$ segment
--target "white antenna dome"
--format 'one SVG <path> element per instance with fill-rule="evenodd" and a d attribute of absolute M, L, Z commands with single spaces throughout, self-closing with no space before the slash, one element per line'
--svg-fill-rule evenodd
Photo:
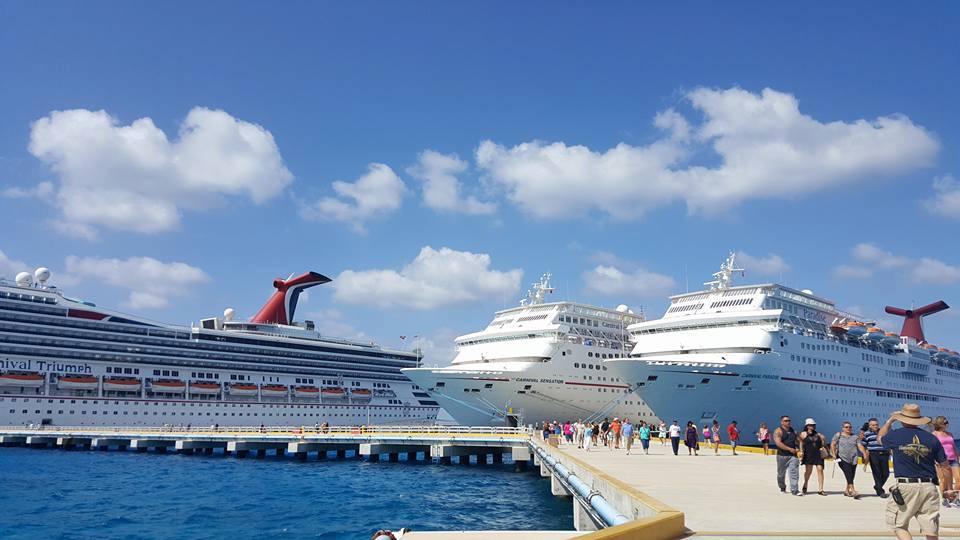
<path fill-rule="evenodd" d="M 34 276 L 35 281 L 43 285 L 50 279 L 51 273 L 49 269 L 45 267 L 40 267 L 35 270 Z"/>
<path fill-rule="evenodd" d="M 627 312 L 628 313 L 632 315 L 634 314 L 633 310 L 628 309 Z"/>
<path fill-rule="evenodd" d="M 617 306 L 616 311 L 622 313 L 630 312 L 628 306 L 624 304 L 621 304 Z"/>
<path fill-rule="evenodd" d="M 227 321 L 232 321 L 234 318 L 235 314 L 235 310 L 232 308 L 226 308 L 223 313 L 224 319 Z"/>
<path fill-rule="evenodd" d="M 16 275 L 15 279 L 16 285 L 23 287 L 29 287 L 32 283 L 32 275 L 28 272 L 21 272 Z"/>
<path fill-rule="evenodd" d="M 812 290 L 808 289 L 804 289 L 800 292 L 806 293 L 804 294 L 812 295 L 814 294 Z"/>

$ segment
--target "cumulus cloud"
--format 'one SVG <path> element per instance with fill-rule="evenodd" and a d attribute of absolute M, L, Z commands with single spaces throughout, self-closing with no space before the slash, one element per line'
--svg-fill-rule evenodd
<path fill-rule="evenodd" d="M 786 262 L 781 256 L 774 254 L 769 254 L 765 257 L 756 257 L 742 251 L 738 251 L 736 259 L 737 264 L 743 267 L 746 271 L 761 275 L 778 275 L 789 270 L 790 266 Z"/>
<path fill-rule="evenodd" d="M 358 232 L 364 232 L 364 223 L 369 219 L 389 214 L 401 207 L 403 197 L 407 191 L 406 185 L 388 165 L 373 163 L 368 166 L 368 171 L 354 182 L 335 181 L 332 187 L 339 197 L 325 197 L 313 202 L 302 202 L 300 208 L 300 215 L 305 219 L 349 222 Z"/>
<path fill-rule="evenodd" d="M 51 196 L 55 191 L 53 183 L 44 181 L 32 187 L 21 187 L 15 186 L 3 189 L 0 193 L 0 196 L 7 198 L 19 199 L 32 198 L 46 198 Z"/>
<path fill-rule="evenodd" d="M 76 277 L 99 282 L 130 291 L 126 306 L 133 309 L 146 309 L 161 308 L 168 305 L 170 297 L 183 295 L 188 292 L 189 287 L 210 281 L 209 276 L 199 268 L 180 262 L 165 263 L 149 257 L 132 257 L 125 259 L 86 257 L 70 256 L 65 259 L 66 272 Z"/>
<path fill-rule="evenodd" d="M 9 258 L 1 249 L 0 252 L 0 277 L 6 278 L 11 280 L 20 272 L 32 270 L 25 262 Z"/>
<path fill-rule="evenodd" d="M 453 250 L 445 247 L 437 250 L 425 245 L 415 259 L 401 269 L 344 270 L 333 283 L 334 298 L 340 302 L 385 308 L 392 307 L 405 307 L 423 310 L 500 298 L 504 295 L 515 295 L 519 289 L 522 271 L 518 269 L 502 271 L 490 269 L 491 257 L 487 254 Z"/>
<path fill-rule="evenodd" d="M 662 298 L 670 294 L 676 287 L 675 280 L 671 277 L 648 271 L 642 268 L 636 268 L 625 270 L 612 266 L 601 264 L 583 274 L 583 279 L 588 289 L 606 296 L 625 298 Z"/>
<path fill-rule="evenodd" d="M 473 196 L 461 197 L 461 185 L 456 175 L 464 172 L 469 167 L 467 163 L 454 154 L 447 155 L 431 150 L 425 150 L 419 154 L 417 164 L 407 169 L 407 173 L 423 182 L 422 188 L 424 204 L 433 209 L 444 212 L 469 214 L 474 215 L 490 214 L 496 212 L 497 204 L 490 202 L 482 202 Z"/>
<path fill-rule="evenodd" d="M 954 218 L 960 218 L 960 183 L 951 175 L 945 175 L 934 179 L 933 185 L 934 197 L 924 202 L 924 205 L 929 212 L 943 217 Z"/>
<path fill-rule="evenodd" d="M 903 115 L 882 116 L 871 120 L 822 122 L 800 112 L 798 101 L 793 95 L 768 89 L 756 94 L 736 87 L 724 90 L 699 88 L 685 94 L 686 101 L 704 119 L 696 125 L 674 109 L 660 112 L 653 121 L 666 135 L 647 145 L 619 144 L 605 151 L 559 142 L 530 141 L 509 147 L 487 140 L 480 143 L 475 155 L 477 164 L 492 182 L 504 188 L 510 200 L 535 217 L 560 218 L 597 212 L 619 220 L 637 219 L 650 209 L 679 201 L 685 202 L 691 213 L 711 214 L 725 211 L 748 199 L 797 197 L 868 177 L 874 178 L 931 165 L 940 147 L 937 139 Z M 711 150 L 719 159 L 715 167 L 693 163 L 703 150 Z"/>
<path fill-rule="evenodd" d="M 178 227 L 183 209 L 198 210 L 219 203 L 225 197 L 244 196 L 258 204 L 278 195 L 292 180 L 271 133 L 261 126 L 237 119 L 223 111 L 198 107 L 191 110 L 181 124 L 176 139 L 171 141 L 149 118 L 141 118 L 125 126 L 105 111 L 75 110 L 55 111 L 33 123 L 28 150 L 56 173 L 55 202 L 62 214 L 55 229 L 82 237 L 93 237 L 98 227 L 152 234 Z"/>
<path fill-rule="evenodd" d="M 873 277 L 877 272 L 882 271 L 902 270 L 913 282 L 923 284 L 936 284 L 940 285 L 960 283 L 960 267 L 940 260 L 927 257 L 916 259 L 898 255 L 880 248 L 872 244 L 862 243 L 855 246 L 852 251 L 852 255 L 858 264 L 850 265 L 845 264 L 837 266 L 832 273 L 838 278 L 861 279 Z"/>

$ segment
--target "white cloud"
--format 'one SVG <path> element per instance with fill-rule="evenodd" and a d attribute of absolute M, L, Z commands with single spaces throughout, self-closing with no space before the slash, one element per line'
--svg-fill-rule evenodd
<path fill-rule="evenodd" d="M 821 122 L 801 113 L 795 96 L 765 88 L 759 95 L 737 88 L 723 90 L 700 88 L 685 94 L 690 105 L 705 118 L 696 126 L 672 108 L 657 115 L 653 124 L 666 132 L 666 136 L 642 147 L 621 143 L 605 152 L 562 142 L 529 141 L 509 148 L 488 140 L 481 143 L 476 152 L 477 164 L 493 182 L 505 188 L 509 199 L 531 215 L 544 218 L 562 218 L 598 212 L 620 220 L 637 219 L 648 210 L 678 201 L 685 202 L 690 212 L 711 214 L 726 211 L 744 200 L 762 198 L 792 198 L 868 178 L 892 175 L 932 164 L 940 145 L 928 132 L 902 115 L 885 116 L 870 120 Z M 711 149 L 720 159 L 715 167 L 690 164 L 699 150 Z"/>
<path fill-rule="evenodd" d="M 408 174 L 423 181 L 423 196 L 424 204 L 433 209 L 445 212 L 479 215 L 490 214 L 496 212 L 497 204 L 490 202 L 483 202 L 472 196 L 463 198 L 460 192 L 461 186 L 457 176 L 468 168 L 468 164 L 457 156 L 452 154 L 448 155 L 442 154 L 433 150 L 425 150 L 418 155 L 418 164 L 407 169 Z"/>
<path fill-rule="evenodd" d="M 774 254 L 769 254 L 765 257 L 756 257 L 742 251 L 738 251 L 736 260 L 737 264 L 743 267 L 745 271 L 756 274 L 763 275 L 778 275 L 783 273 L 789 271 L 790 267 L 781 256 Z"/>
<path fill-rule="evenodd" d="M 65 232 L 83 231 L 80 237 L 88 237 L 99 227 L 153 234 L 179 226 L 182 209 L 203 209 L 229 196 L 246 196 L 258 204 L 278 195 L 292 180 L 292 174 L 285 167 L 272 135 L 261 126 L 237 119 L 223 111 L 198 107 L 191 110 L 180 126 L 177 138 L 172 141 L 147 117 L 123 126 L 105 111 L 75 110 L 55 111 L 33 123 L 29 148 L 33 155 L 49 165 L 58 177 L 55 200 L 62 213 L 57 229 Z"/>
<path fill-rule="evenodd" d="M 415 309 L 430 309 L 500 298 L 504 295 L 515 295 L 519 289 L 522 271 L 518 269 L 499 271 L 490 269 L 491 259 L 489 255 L 454 250 L 444 247 L 437 250 L 425 245 L 414 260 L 400 270 L 382 269 L 356 271 L 344 270 L 333 283 L 335 299 L 344 303 L 368 305 L 384 308 L 393 307 L 407 307 Z"/>
<path fill-rule="evenodd" d="M 353 182 L 335 181 L 332 187 L 340 198 L 325 197 L 311 203 L 301 203 L 300 214 L 305 220 L 332 220 L 350 223 L 359 232 L 364 231 L 364 222 L 372 218 L 386 215 L 398 209 L 407 190 L 404 183 L 388 165 L 373 163 L 368 166 L 368 172 Z"/>
<path fill-rule="evenodd" d="M 125 259 L 85 257 L 71 256 L 67 257 L 65 263 L 67 272 L 74 276 L 100 282 L 129 291 L 129 296 L 125 306 L 135 309 L 149 309 L 166 307 L 171 296 L 180 296 L 186 294 L 190 286 L 208 282 L 210 277 L 200 269 L 181 262 L 165 263 L 149 257 L 133 257 Z"/>
<path fill-rule="evenodd" d="M 935 178 L 933 183 L 934 197 L 924 202 L 924 205 L 929 212 L 943 217 L 954 218 L 960 218 L 960 183 L 950 174 Z"/>
<path fill-rule="evenodd" d="M 33 270 L 26 263 L 18 260 L 11 259 L 0 249 L 0 277 L 6 278 L 11 280 L 20 272 Z"/>
<path fill-rule="evenodd" d="M 960 283 L 960 266 L 950 264 L 940 260 L 927 257 L 915 259 L 898 255 L 880 248 L 872 244 L 862 243 L 855 246 L 852 251 L 853 257 L 860 264 L 850 265 L 838 265 L 833 272 L 837 278 L 862 279 L 873 277 L 877 271 L 888 270 L 902 270 L 914 283 L 943 285 Z"/>
<path fill-rule="evenodd" d="M 928 258 L 921 258 L 913 267 L 911 271 L 912 278 L 916 281 L 921 283 L 940 284 L 951 284 L 960 283 L 960 266 L 951 265 L 936 259 Z"/>
<path fill-rule="evenodd" d="M 41 182 L 33 187 L 28 188 L 18 187 L 17 186 L 6 188 L 0 192 L 0 196 L 7 198 L 19 199 L 28 198 L 46 198 L 51 196 L 54 192 L 54 185 L 50 182 Z"/>
<path fill-rule="evenodd" d="M 625 271 L 613 266 L 599 265 L 589 271 L 584 273 L 582 277 L 588 289 L 607 296 L 623 298 L 656 298 L 661 299 L 671 293 L 677 286 L 673 278 L 638 268 Z"/>

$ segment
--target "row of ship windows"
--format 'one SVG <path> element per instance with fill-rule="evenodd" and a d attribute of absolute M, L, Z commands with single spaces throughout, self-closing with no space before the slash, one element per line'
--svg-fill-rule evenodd
<path fill-rule="evenodd" d="M 795 361 L 805 363 L 818 365 L 841 366 L 841 362 L 829 359 L 825 359 L 791 354 L 791 361 Z"/>
<path fill-rule="evenodd" d="M 593 369 L 607 371 L 608 368 L 599 364 L 589 364 L 583 363 L 583 364 L 575 362 L 574 365 L 575 368 Z"/>
<path fill-rule="evenodd" d="M 559 318 L 560 322 L 563 322 L 571 324 L 577 324 L 594 327 L 599 327 L 599 321 L 581 317 L 574 317 L 567 315 L 561 315 Z"/>
<path fill-rule="evenodd" d="M 716 302 L 711 303 L 710 308 L 726 307 L 744 305 L 752 303 L 753 298 L 740 298 L 742 299 L 728 300 Z"/>
<path fill-rule="evenodd" d="M 801 342 L 800 347 L 804 349 L 819 351 L 834 351 L 838 352 L 847 353 L 848 351 L 848 347 L 843 346 L 835 344 L 821 344 L 809 343 Z"/>
<path fill-rule="evenodd" d="M 222 404 L 216 403 L 170 402 L 113 401 L 113 405 L 133 406 L 176 407 L 190 407 L 249 408 L 256 406 L 269 409 L 280 408 L 312 409 L 321 408 L 336 410 L 347 410 L 356 408 L 356 406 L 323 405 L 323 406 L 299 404 L 269 404 L 265 403 L 259 404 L 226 403 Z M 16 402 L 21 399 L 23 403 L 28 403 L 32 400 L 39 404 L 45 401 L 49 404 L 57 402 L 64 404 L 68 402 L 72 404 L 86 404 L 93 400 L 34 398 L 6 398 L 0 397 L 0 403 L 5 401 Z M 110 400 L 104 401 L 97 401 L 91 403 L 95 406 L 100 403 L 109 404 Z M 378 407 L 374 405 L 364 407 L 375 411 Z M 394 399 L 399 404 L 403 403 Z"/>
<path fill-rule="evenodd" d="M 352 414 L 342 413 L 327 414 L 311 413 L 265 413 L 261 415 L 258 413 L 231 413 L 228 415 L 233 417 L 237 416 L 292 417 L 336 417 L 359 416 L 367 413 L 365 412 Z M 211 417 L 228 416 L 225 411 L 222 415 L 218 412 L 212 413 L 208 412 L 204 413 L 180 412 L 178 416 L 204 416 Z M 371 413 L 378 417 L 392 417 L 396 418 L 417 416 L 409 413 L 397 414 Z M 162 412 L 154 411 L 152 416 L 167 416 L 168 413 Z M 10 409 L 9 414 L 18 414 L 16 409 Z M 30 414 L 28 409 L 22 409 L 21 414 Z M 110 415 L 111 411 L 102 411 L 101 415 Z M 91 410 L 90 415 L 97 415 L 99 411 Z M 80 415 L 86 415 L 89 411 L 81 410 Z M 119 415 L 121 411 L 112 411 L 112 415 Z M 35 410 L 32 414 L 41 414 L 41 410 Z M 122 415 L 128 415 L 131 411 L 122 411 Z M 170 412 L 169 416 L 177 416 L 177 412 Z M 47 410 L 45 414 L 53 414 L 53 410 Z M 69 410 L 66 414 L 75 414 L 75 411 Z M 64 410 L 58 410 L 57 414 L 64 414 Z M 132 415 L 137 416 L 139 411 L 133 411 Z M 144 412 L 142 416 L 149 416 L 149 412 Z"/>

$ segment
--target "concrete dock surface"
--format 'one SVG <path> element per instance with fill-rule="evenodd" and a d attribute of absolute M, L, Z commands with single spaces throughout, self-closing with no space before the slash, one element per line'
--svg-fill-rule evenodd
<path fill-rule="evenodd" d="M 728 448 L 721 448 L 719 455 L 714 455 L 712 449 L 702 449 L 699 456 L 688 456 L 686 447 L 681 446 L 680 455 L 674 456 L 669 443 L 662 445 L 654 439 L 648 456 L 636 447 L 630 456 L 623 450 L 609 450 L 605 447 L 594 447 L 588 452 L 571 445 L 561 445 L 557 451 L 587 464 L 684 513 L 686 526 L 694 535 L 720 538 L 760 535 L 782 537 L 847 537 L 851 536 L 889 538 L 893 536 L 884 521 L 887 500 L 874 495 L 872 474 L 858 466 L 855 485 L 862 498 L 858 500 L 843 496 L 845 481 L 842 472 L 829 460 L 825 467 L 825 497 L 817 494 L 816 472 L 812 473 L 806 496 L 794 496 L 781 493 L 776 482 L 776 459 L 740 449 L 735 457 Z M 960 536 L 960 509 L 943 509 L 941 513 L 941 536 Z M 803 483 L 803 471 L 801 466 L 800 487 Z M 918 535 L 919 528 L 911 528 Z"/>

